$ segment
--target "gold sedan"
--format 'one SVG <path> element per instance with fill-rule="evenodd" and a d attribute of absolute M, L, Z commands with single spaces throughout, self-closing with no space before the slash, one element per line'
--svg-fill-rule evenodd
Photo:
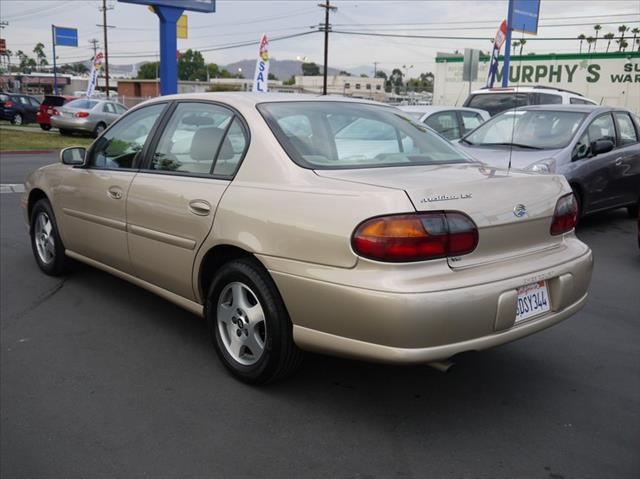
<path fill-rule="evenodd" d="M 84 262 L 149 290 L 207 319 L 217 355 L 235 376 L 250 383 L 264 383 L 290 374 L 299 364 L 304 350 L 381 362 L 430 364 L 445 370 L 451 357 L 465 351 L 480 350 L 526 336 L 566 319 L 585 305 L 592 267 L 592 251 L 575 237 L 576 202 L 564 177 L 493 169 L 473 160 L 427 128 L 411 121 L 400 111 L 381 104 L 330 97 L 278 94 L 227 93 L 162 96 L 131 109 L 88 148 L 71 148 L 61 151 L 61 163 L 40 168 L 28 177 L 22 203 L 29 226 L 35 260 L 45 274 L 63 275 L 69 257 Z"/>

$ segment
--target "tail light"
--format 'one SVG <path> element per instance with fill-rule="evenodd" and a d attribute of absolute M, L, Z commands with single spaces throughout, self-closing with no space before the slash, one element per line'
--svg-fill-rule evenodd
<path fill-rule="evenodd" d="M 572 192 L 571 193 L 560 198 L 557 202 L 555 209 L 553 218 L 550 229 L 550 235 L 558 235 L 569 232 L 574 229 L 577 223 L 577 217 L 578 209 L 577 202 Z"/>
<path fill-rule="evenodd" d="M 57 109 L 53 108 L 51 111 L 51 116 L 55 116 L 60 114 L 59 113 Z"/>
<path fill-rule="evenodd" d="M 76 112 L 74 116 L 78 118 L 84 118 L 89 117 L 89 113 L 87 112 Z"/>
<path fill-rule="evenodd" d="M 398 215 L 394 215 L 372 218 L 361 223 L 354 232 L 352 238 L 352 247 L 357 254 L 370 259 L 389 262 L 405 262 L 420 261 L 461 255 L 472 252 L 478 244 L 478 230 L 471 218 L 461 212 L 445 211 Z"/>
<path fill-rule="evenodd" d="M 14 105 L 12 101 L 8 100 L 4 102 L 4 107 L 7 108 L 12 108 Z"/>

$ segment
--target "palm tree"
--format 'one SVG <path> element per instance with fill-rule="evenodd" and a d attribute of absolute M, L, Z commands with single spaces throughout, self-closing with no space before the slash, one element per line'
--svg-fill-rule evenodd
<path fill-rule="evenodd" d="M 588 53 L 591 53 L 591 44 L 595 42 L 595 38 L 591 36 L 590 36 L 586 38 L 586 41 L 588 45 Z"/>
<path fill-rule="evenodd" d="M 43 65 L 44 66 L 48 65 L 48 63 L 46 59 L 46 54 L 44 53 L 44 49 L 45 47 L 43 43 L 39 42 L 38 42 L 34 48 L 33 52 L 36 56 L 37 64 L 41 69 Z"/>
<path fill-rule="evenodd" d="M 629 29 L 630 28 L 625 25 L 620 25 L 618 28 L 618 30 L 621 34 L 620 40 L 624 40 L 624 36 L 625 32 L 629 30 Z"/>
<path fill-rule="evenodd" d="M 619 44 L 619 51 L 623 51 L 623 53 L 628 45 L 628 42 L 623 38 L 621 38 L 615 41 Z"/>
<path fill-rule="evenodd" d="M 596 33 L 593 48 L 594 48 L 594 52 L 595 54 L 596 45 L 599 33 L 599 32 L 602 28 L 603 27 L 599 24 L 594 25 L 594 29 Z"/>
<path fill-rule="evenodd" d="M 528 42 L 527 41 L 526 39 L 521 39 L 519 45 L 520 49 L 519 50 L 519 55 L 522 56 L 522 53 L 524 45 Z"/>
<path fill-rule="evenodd" d="M 615 37 L 614 33 L 609 32 L 604 35 L 603 38 L 608 40 L 606 50 L 607 54 L 610 47 L 611 40 L 615 38 Z"/>
<path fill-rule="evenodd" d="M 631 31 L 633 34 L 633 39 L 632 46 L 631 50 L 633 51 L 635 47 L 636 39 L 639 32 L 640 34 L 640 28 L 636 27 L 637 28 L 633 28 Z"/>
<path fill-rule="evenodd" d="M 580 54 L 582 50 L 582 46 L 584 39 L 585 41 L 586 37 L 584 34 L 581 34 L 577 37 L 580 41 L 580 48 L 579 52 Z"/>

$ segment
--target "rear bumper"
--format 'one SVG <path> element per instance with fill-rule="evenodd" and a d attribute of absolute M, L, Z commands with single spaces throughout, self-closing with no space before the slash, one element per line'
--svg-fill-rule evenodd
<path fill-rule="evenodd" d="M 52 116 L 51 119 L 51 125 L 56 128 L 65 130 L 69 130 L 89 132 L 93 132 L 95 125 L 93 122 L 88 120 L 84 118 L 62 118 L 58 116 Z"/>
<path fill-rule="evenodd" d="M 553 325 L 569 317 L 583 307 L 586 301 L 593 263 L 591 251 L 574 237 L 575 247 L 566 248 L 563 253 L 565 260 L 550 267 L 528 270 L 528 262 L 537 262 L 534 257 L 522 261 L 521 272 L 526 273 L 494 280 L 437 290 L 431 282 L 429 292 L 406 292 L 373 290 L 296 276 L 271 269 L 271 273 L 281 293 L 294 324 L 293 331 L 296 344 L 302 349 L 346 357 L 392 363 L 420 363 L 443 360 L 464 351 L 480 350 L 515 340 Z M 517 293 L 517 288 L 543 279 L 547 282 L 551 303 L 551 311 L 514 325 Z M 463 278 L 467 272 L 450 272 L 454 277 Z"/>

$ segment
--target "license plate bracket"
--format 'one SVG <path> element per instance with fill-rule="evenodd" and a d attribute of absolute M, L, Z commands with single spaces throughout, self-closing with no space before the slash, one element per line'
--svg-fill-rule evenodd
<path fill-rule="evenodd" d="M 546 280 L 537 282 L 523 286 L 517 289 L 517 298 L 515 324 L 545 313 L 551 311 L 551 303 L 549 297 L 548 289 Z"/>

